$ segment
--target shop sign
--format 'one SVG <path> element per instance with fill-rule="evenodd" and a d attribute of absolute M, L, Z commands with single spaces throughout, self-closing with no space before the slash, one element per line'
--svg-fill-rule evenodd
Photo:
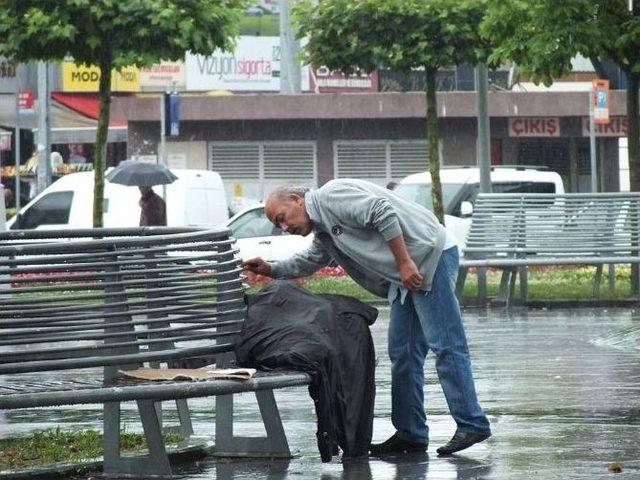
<path fill-rule="evenodd" d="M 12 60 L 5 58 L 7 57 L 0 56 L 0 93 L 13 93 L 17 90 L 16 71 L 16 64 Z"/>
<path fill-rule="evenodd" d="M 514 118 L 509 118 L 509 137 L 560 137 L 560 123 L 558 117 L 516 117 Z"/>
<path fill-rule="evenodd" d="M 8 131 L 0 131 L 0 151 L 10 151 L 12 148 L 12 133 Z"/>
<path fill-rule="evenodd" d="M 318 93 L 358 92 L 377 92 L 379 89 L 379 79 L 377 70 L 370 74 L 364 73 L 359 74 L 345 75 L 339 71 L 334 71 L 324 67 L 316 69 L 310 69 L 310 89 Z"/>
<path fill-rule="evenodd" d="M 627 117 L 609 117 L 609 124 L 595 124 L 595 133 L 597 137 L 627 137 L 628 125 Z M 582 117 L 582 134 L 584 137 L 588 137 L 590 132 L 589 117 Z"/>
<path fill-rule="evenodd" d="M 167 155 L 167 167 L 171 169 L 187 169 L 187 158 L 186 154 L 182 153 L 173 153 Z"/>
<path fill-rule="evenodd" d="M 190 91 L 203 91 L 221 89 L 236 91 L 280 91 L 280 52 L 279 37 L 265 37 L 239 36 L 233 52 L 226 52 L 218 50 L 207 56 L 187 53 L 185 62 L 186 68 L 186 88 Z M 302 84 L 302 90 L 309 90 L 309 78 L 308 67 L 303 67 L 301 72 Z"/>
<path fill-rule="evenodd" d="M 99 92 L 100 69 L 95 66 L 90 66 L 75 64 L 72 62 L 63 62 L 63 90 L 66 92 Z M 111 87 L 112 91 L 131 92 L 135 92 L 140 91 L 140 70 L 136 67 L 125 67 L 119 71 L 112 69 L 112 76 Z"/>
<path fill-rule="evenodd" d="M 158 159 L 157 155 L 153 154 L 147 154 L 143 155 L 137 155 L 132 156 L 132 160 L 137 161 L 143 163 L 158 163 Z"/>
<path fill-rule="evenodd" d="M 185 86 L 185 67 L 183 62 L 174 62 L 164 61 L 149 67 L 145 67 L 140 70 L 140 84 L 143 90 L 149 90 L 164 91 L 167 89 L 183 90 Z"/>
<path fill-rule="evenodd" d="M 20 113 L 33 113 L 35 108 L 34 106 L 35 102 L 35 96 L 34 91 L 30 90 L 26 90 L 28 91 L 23 91 L 18 93 L 18 106 Z"/>

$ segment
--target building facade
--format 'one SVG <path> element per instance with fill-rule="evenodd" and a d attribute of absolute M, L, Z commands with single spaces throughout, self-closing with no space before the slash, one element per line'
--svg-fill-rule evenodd
<path fill-rule="evenodd" d="M 183 95 L 181 99 L 179 135 L 166 140 L 166 162 L 174 168 L 214 169 L 222 174 L 229 197 L 244 196 L 261 199 L 277 184 L 285 182 L 319 186 L 333 178 L 350 177 L 364 178 L 382 184 L 428 168 L 426 137 L 426 103 L 423 93 L 396 93 L 293 95 L 266 94 L 225 96 Z M 590 191 L 590 172 L 588 126 L 588 92 L 493 92 L 488 96 L 491 124 L 491 160 L 493 164 L 545 166 L 562 174 L 567 192 Z M 476 97 L 474 92 L 444 92 L 438 94 L 441 161 L 443 165 L 476 165 Z M 158 100 L 153 98 L 117 98 L 113 107 L 118 117 L 128 119 L 128 156 L 154 156 L 159 152 L 160 129 Z M 597 142 L 599 191 L 619 191 L 619 139 L 626 137 L 625 96 L 624 91 L 612 91 L 610 105 L 612 124 L 599 127 Z"/>

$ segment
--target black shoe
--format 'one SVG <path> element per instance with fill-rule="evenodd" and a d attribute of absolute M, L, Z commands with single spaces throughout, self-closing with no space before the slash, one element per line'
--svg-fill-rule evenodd
<path fill-rule="evenodd" d="M 449 442 L 436 450 L 439 455 L 449 455 L 467 448 L 490 437 L 492 433 L 475 433 L 457 431 Z"/>
<path fill-rule="evenodd" d="M 407 454 L 410 453 L 424 453 L 427 449 L 428 445 L 404 440 L 398 437 L 396 433 L 394 435 L 384 442 L 379 444 L 371 444 L 369 450 L 370 456 L 379 457 L 383 456 Z"/>

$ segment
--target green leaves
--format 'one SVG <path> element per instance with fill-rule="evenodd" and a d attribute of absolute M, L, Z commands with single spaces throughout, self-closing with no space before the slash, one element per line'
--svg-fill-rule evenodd
<path fill-rule="evenodd" d="M 516 0 L 507 2 L 500 0 L 489 0 L 487 14 L 482 25 L 482 33 L 496 45 L 490 58 L 493 63 L 516 62 L 521 70 L 535 81 L 547 83 L 571 71 L 571 59 L 579 53 L 587 57 L 615 58 L 618 54 L 639 56 L 637 36 L 628 33 L 633 28 L 626 28 L 625 20 L 633 23 L 633 18 L 627 10 L 626 2 L 622 0 L 565 0 L 561 2 L 553 0 Z"/>
<path fill-rule="evenodd" d="M 23 0 L 0 0 L 0 51 L 11 54 L 17 61 L 46 60 L 57 60 L 70 55 L 80 62 L 95 64 L 106 57 L 110 57 L 115 65 L 131 59 L 140 67 L 164 59 L 178 59 L 183 57 L 185 51 L 191 50 L 197 53 L 209 54 L 219 47 L 227 47 L 238 32 L 238 21 L 247 0 L 66 0 L 31 2 Z"/>
<path fill-rule="evenodd" d="M 102 227 L 103 177 L 105 165 L 103 156 L 106 144 L 111 90 L 110 81 L 111 69 L 132 65 L 147 66 L 163 60 L 182 59 L 186 51 L 208 55 L 218 48 L 228 49 L 237 33 L 239 19 L 247 0 L 4 0 L 0 0 L 0 53 L 13 58 L 17 62 L 61 60 L 71 55 L 77 63 L 101 67 L 100 88 L 101 105 L 96 138 L 94 210 L 94 227 Z"/>
<path fill-rule="evenodd" d="M 403 71 L 425 66 L 439 67 L 462 63 L 476 63 L 486 50 L 486 43 L 477 32 L 484 13 L 485 0 L 323 0 L 319 2 L 305 0 L 294 8 L 294 19 L 299 32 L 299 38 L 309 39 L 305 51 L 306 60 L 315 66 L 324 65 L 347 72 L 359 69 L 369 71 L 381 64 Z"/>

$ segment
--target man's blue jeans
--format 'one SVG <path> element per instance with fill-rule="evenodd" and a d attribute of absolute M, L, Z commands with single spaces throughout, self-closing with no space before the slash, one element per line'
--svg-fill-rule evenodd
<path fill-rule="evenodd" d="M 436 371 L 450 411 L 461 432 L 490 433 L 489 422 L 478 402 L 471 369 L 470 358 L 459 306 L 455 293 L 455 286 L 459 262 L 457 246 L 444 251 L 437 267 L 430 292 L 408 292 L 403 305 L 398 294 L 391 307 L 388 341 L 389 354 L 392 366 L 392 422 L 400 438 L 419 443 L 428 444 L 428 430 L 424 405 L 424 362 L 429 349 L 436 355 Z"/>

